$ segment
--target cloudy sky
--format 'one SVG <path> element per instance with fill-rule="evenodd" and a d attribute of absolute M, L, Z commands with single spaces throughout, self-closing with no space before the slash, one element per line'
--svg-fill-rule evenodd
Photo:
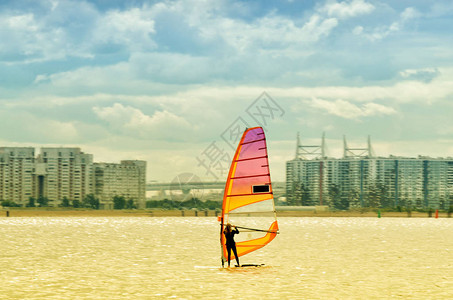
<path fill-rule="evenodd" d="M 232 1 L 214 0 L 194 1 L 98 0 L 86 1 L 56 0 L 1 0 L 0 7 L 0 146 L 76 146 L 93 155 L 95 161 L 118 162 L 123 159 L 142 159 L 148 162 L 148 181 L 170 181 L 180 173 L 191 172 L 203 179 L 224 180 L 225 167 L 232 154 L 237 132 L 241 127 L 261 125 L 266 128 L 273 180 L 281 181 L 285 178 L 285 161 L 294 158 L 298 131 L 304 144 L 319 144 L 325 131 L 328 156 L 341 157 L 344 134 L 350 146 L 365 146 L 369 134 L 376 155 L 387 155 L 444 157 L 453 155 L 453 4 L 451 0 L 422 0 Z"/>

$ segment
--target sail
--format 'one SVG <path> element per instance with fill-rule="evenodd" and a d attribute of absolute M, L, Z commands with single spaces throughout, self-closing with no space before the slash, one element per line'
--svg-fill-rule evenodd
<path fill-rule="evenodd" d="M 222 209 L 220 239 L 222 250 L 222 264 L 226 261 L 227 253 L 223 231 L 225 225 L 229 223 L 238 228 L 241 233 L 235 236 L 238 257 L 256 250 L 264 246 L 273 240 L 278 232 L 278 225 L 276 217 L 273 195 L 268 162 L 268 158 L 266 142 L 264 130 L 260 127 L 246 129 L 240 141 L 232 161 L 225 187 Z M 230 259 L 234 259 L 233 252 Z"/>

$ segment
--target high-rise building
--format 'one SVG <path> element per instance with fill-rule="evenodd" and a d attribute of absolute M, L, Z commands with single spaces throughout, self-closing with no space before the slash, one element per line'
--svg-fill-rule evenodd
<path fill-rule="evenodd" d="M 146 192 L 146 162 L 137 160 L 123 160 L 120 164 L 114 163 L 94 163 L 95 181 L 95 196 L 99 198 L 100 202 L 101 208 L 110 209 L 114 208 L 113 198 L 116 196 L 120 196 L 124 197 L 126 201 L 132 199 L 137 207 L 141 208 L 145 208 Z"/>
<path fill-rule="evenodd" d="M 59 206 L 66 198 L 71 205 L 77 201 L 82 203 L 86 196 L 91 194 L 100 199 L 101 208 L 113 208 L 113 196 L 124 196 L 128 201 L 132 199 L 137 207 L 145 207 L 146 193 L 146 161 L 124 160 L 119 164 L 111 163 L 93 163 L 93 155 L 82 152 L 80 148 L 67 148 L 61 147 L 57 148 L 43 147 L 35 159 L 35 149 L 30 147 L 0 147 L 0 201 L 8 201 L 13 202 L 20 206 L 25 206 L 30 202 L 30 198 L 39 199 L 48 199 L 48 206 Z"/>
<path fill-rule="evenodd" d="M 367 147 L 361 148 L 348 148 L 345 138 L 344 143 L 344 157 L 339 159 L 324 157 L 323 141 L 319 153 L 323 153 L 310 159 L 297 154 L 309 152 L 300 150 L 296 151 L 296 157 L 286 163 L 287 186 L 286 187 L 288 205 L 328 205 L 335 208 L 400 206 L 422 208 L 446 208 L 453 204 L 453 158 L 435 158 L 424 157 L 412 158 L 391 156 L 386 158 L 374 156 L 369 138 Z M 298 138 L 297 149 L 307 146 L 301 146 Z M 309 146 L 312 150 L 316 146 Z"/>
<path fill-rule="evenodd" d="M 0 147 L 0 200 L 6 200 L 14 202 L 17 204 L 24 206 L 28 203 L 29 198 L 33 195 L 33 179 L 34 163 L 35 159 L 34 154 L 34 148 L 28 147 Z"/>
<path fill-rule="evenodd" d="M 46 197 L 51 203 L 51 205 L 56 206 L 65 198 L 69 200 L 82 202 L 86 195 L 93 193 L 93 155 L 83 153 L 80 148 L 41 148 L 41 153 L 38 155 L 35 174 L 37 183 L 35 191 L 38 197 Z"/>

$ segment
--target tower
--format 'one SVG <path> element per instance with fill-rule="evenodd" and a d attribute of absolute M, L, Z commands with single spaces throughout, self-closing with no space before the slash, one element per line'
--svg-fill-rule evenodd
<path fill-rule="evenodd" d="M 374 157 L 374 154 L 371 145 L 371 141 L 370 136 L 368 136 L 367 147 L 363 148 L 356 148 L 348 147 L 347 145 L 346 138 L 347 137 L 343 136 L 344 146 L 344 158 L 370 158 Z"/>
<path fill-rule="evenodd" d="M 302 145 L 300 141 L 300 135 L 298 132 L 297 137 L 297 142 L 295 159 L 301 159 L 305 160 L 314 159 L 321 159 L 325 158 L 325 133 L 323 133 L 321 143 L 321 145 Z"/>

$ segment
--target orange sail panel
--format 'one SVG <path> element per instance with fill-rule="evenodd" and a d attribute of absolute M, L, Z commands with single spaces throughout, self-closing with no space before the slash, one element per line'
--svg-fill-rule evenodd
<path fill-rule="evenodd" d="M 227 259 L 227 250 L 225 244 L 225 237 L 223 233 L 226 224 L 229 223 L 238 228 L 241 233 L 235 236 L 237 252 L 239 256 L 252 252 L 264 246 L 274 239 L 278 231 L 272 188 L 269 169 L 266 141 L 264 132 L 261 127 L 253 127 L 255 128 L 246 129 L 240 141 L 232 161 L 225 188 L 222 208 L 220 240 L 222 249 L 222 265 Z M 230 259 L 234 259 L 233 252 Z"/>

